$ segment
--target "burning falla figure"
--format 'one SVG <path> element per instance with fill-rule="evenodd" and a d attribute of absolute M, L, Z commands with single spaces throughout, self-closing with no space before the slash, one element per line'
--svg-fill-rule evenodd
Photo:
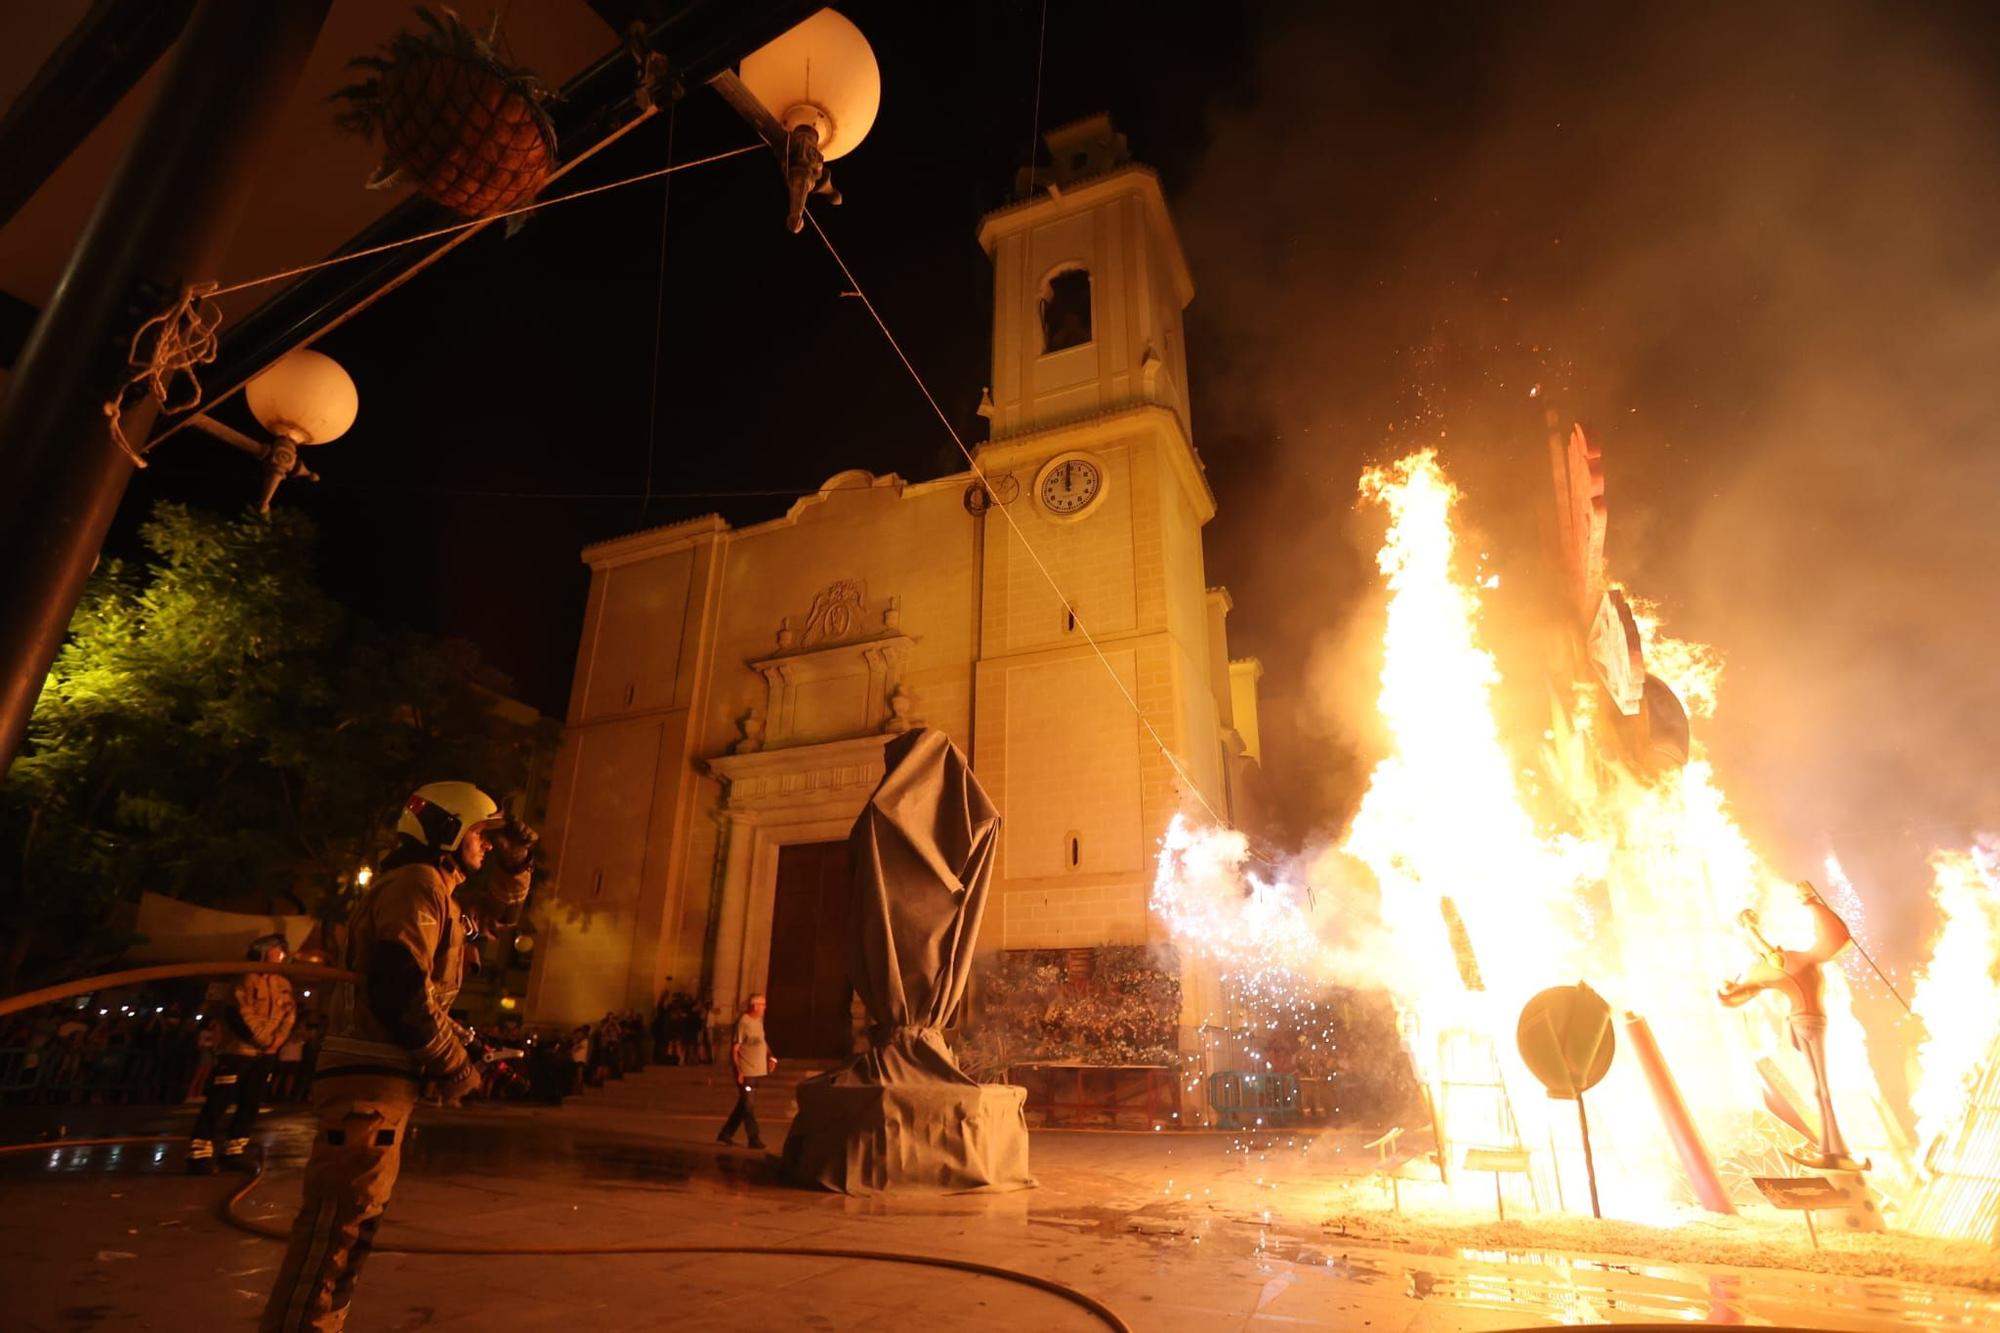
<path fill-rule="evenodd" d="M 1776 990 L 1788 1000 L 1792 1043 L 1806 1058 L 1812 1073 L 1820 1114 L 1820 1141 L 1817 1153 L 1791 1154 L 1801 1164 L 1817 1170 L 1855 1172 L 1868 1170 L 1869 1163 L 1852 1158 L 1839 1128 L 1827 1076 L 1826 1045 L 1828 1022 L 1823 1002 L 1824 986 L 1822 968 L 1850 943 L 1851 935 L 1843 920 L 1828 906 L 1811 883 L 1802 881 L 1797 885 L 1800 901 L 1812 917 L 1814 938 L 1809 948 L 1793 950 L 1775 947 L 1763 936 L 1758 914 L 1746 908 L 1737 919 L 1759 944 L 1760 959 L 1745 976 L 1725 982 L 1717 996 L 1728 1007 L 1742 1006 L 1763 990 Z"/>

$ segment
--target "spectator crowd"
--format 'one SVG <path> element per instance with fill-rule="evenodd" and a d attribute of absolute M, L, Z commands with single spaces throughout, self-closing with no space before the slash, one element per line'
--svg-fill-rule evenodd
<path fill-rule="evenodd" d="M 217 1045 L 208 1013 L 180 1001 L 143 994 L 128 1000 L 82 1008 L 44 1008 L 0 1019 L 0 1101 L 12 1104 L 178 1104 L 201 1096 Z M 320 1025 L 301 1023 L 282 1047 L 270 1092 L 273 1102 L 304 1101 L 322 1031 Z"/>
<path fill-rule="evenodd" d="M 217 1033 L 202 1005 L 167 996 L 143 994 L 81 1007 L 46 1007 L 0 1020 L 0 1103 L 15 1104 L 175 1105 L 202 1098 L 214 1061 Z M 662 998 L 650 1020 L 637 1011 L 607 1013 L 600 1021 L 571 1028 L 530 1028 L 512 1017 L 479 1034 L 485 1076 L 479 1097 L 492 1101 L 553 1103 L 656 1064 L 713 1064 L 712 1012 L 693 997 L 677 992 Z M 324 1024 L 307 1013 L 282 1046 L 268 1096 L 271 1105 L 308 1102 L 313 1067 L 324 1031 Z"/>

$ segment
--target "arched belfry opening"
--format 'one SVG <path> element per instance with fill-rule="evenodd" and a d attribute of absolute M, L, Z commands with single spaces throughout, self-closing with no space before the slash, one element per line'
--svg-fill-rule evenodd
<path fill-rule="evenodd" d="M 1044 354 L 1050 354 L 1092 342 L 1091 280 L 1089 271 L 1081 265 L 1073 264 L 1058 269 L 1044 282 L 1040 303 Z"/>

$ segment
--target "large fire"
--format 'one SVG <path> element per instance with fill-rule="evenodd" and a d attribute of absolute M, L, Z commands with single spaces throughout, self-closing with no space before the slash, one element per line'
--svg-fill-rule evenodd
<path fill-rule="evenodd" d="M 1355 815 L 1338 844 L 1280 874 L 1258 870 L 1240 834 L 1176 823 L 1163 844 L 1154 905 L 1185 950 L 1211 961 L 1229 987 L 1304 994 L 1329 984 L 1383 988 L 1396 1000 L 1408 1052 L 1450 1145 L 1525 1153 L 1537 1198 L 1578 1207 L 1585 1196 L 1581 1138 L 1573 1105 L 1548 1099 L 1517 1056 L 1515 1027 L 1525 1001 L 1547 987 L 1586 981 L 1611 1003 L 1621 1044 L 1629 1014 L 1647 1023 L 1726 1187 L 1743 1200 L 1747 1176 L 1788 1174 L 1777 1149 L 1802 1142 L 1765 1109 L 1768 1089 L 1813 1113 L 1811 1077 L 1787 1041 L 1783 1005 L 1769 997 L 1729 1010 L 1715 992 L 1756 958 L 1737 913 L 1753 907 L 1774 942 L 1811 938 L 1792 879 L 1763 862 L 1732 818 L 1696 728 L 1685 764 L 1644 779 L 1604 757 L 1601 691 L 1565 684 L 1551 701 L 1551 726 L 1531 738 L 1507 735 L 1495 703 L 1501 668 L 1481 640 L 1482 579 L 1465 569 L 1452 522 L 1458 495 L 1430 450 L 1364 474 L 1360 493 L 1389 517 L 1378 561 L 1388 595 L 1377 706 L 1388 739 Z M 1917 998 L 1933 1033 L 1915 1096 L 1924 1138 L 1945 1130 L 2000 1028 L 1992 971 L 2000 946 L 2000 899 L 1992 855 L 1943 855 L 1935 862 L 1948 929 Z M 1654 1222 L 1682 1217 L 1692 1197 L 1688 1174 L 1665 1129 L 1658 1097 L 1624 1053 L 1586 1099 L 1605 1213 Z M 1828 1053 L 1840 1120 L 1855 1154 L 1875 1159 L 1870 1179 L 1892 1203 L 1916 1183 L 1911 1140 L 1879 1091 L 1846 971 L 1827 968 Z M 1667 636 L 1655 610 L 1632 602 L 1648 668 L 1670 686 L 1697 722 L 1716 708 L 1721 664 L 1714 651 Z M 1493 1179 L 1481 1175 L 1463 1186 L 1491 1201 Z"/>

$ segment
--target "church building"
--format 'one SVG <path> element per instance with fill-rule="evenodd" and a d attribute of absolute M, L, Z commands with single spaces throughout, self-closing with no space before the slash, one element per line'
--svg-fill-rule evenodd
<path fill-rule="evenodd" d="M 710 515 L 586 547 L 592 580 L 546 832 L 556 879 L 544 905 L 527 1010 L 536 1022 L 581 1022 L 685 989 L 733 1014 L 749 993 L 768 993 L 773 1049 L 802 1059 L 846 1054 L 852 1029 L 845 966 L 846 834 L 881 774 L 884 742 L 912 726 L 942 728 L 965 752 L 1003 816 L 1002 841 L 980 949 L 1078 949 L 1159 939 L 1147 907 L 1157 841 L 1177 811 L 1241 819 L 1246 772 L 1257 756 L 1257 661 L 1227 654 L 1228 593 L 1205 583 L 1202 532 L 1216 506 L 1191 436 L 1182 316 L 1194 288 L 1156 173 L 1129 160 L 1124 139 L 1102 115 L 1048 134 L 1054 166 L 1035 171 L 1033 193 L 981 219 L 978 235 L 995 273 L 988 440 L 976 448 L 978 469 L 924 482 L 843 470 L 777 520 L 738 528 Z"/>

